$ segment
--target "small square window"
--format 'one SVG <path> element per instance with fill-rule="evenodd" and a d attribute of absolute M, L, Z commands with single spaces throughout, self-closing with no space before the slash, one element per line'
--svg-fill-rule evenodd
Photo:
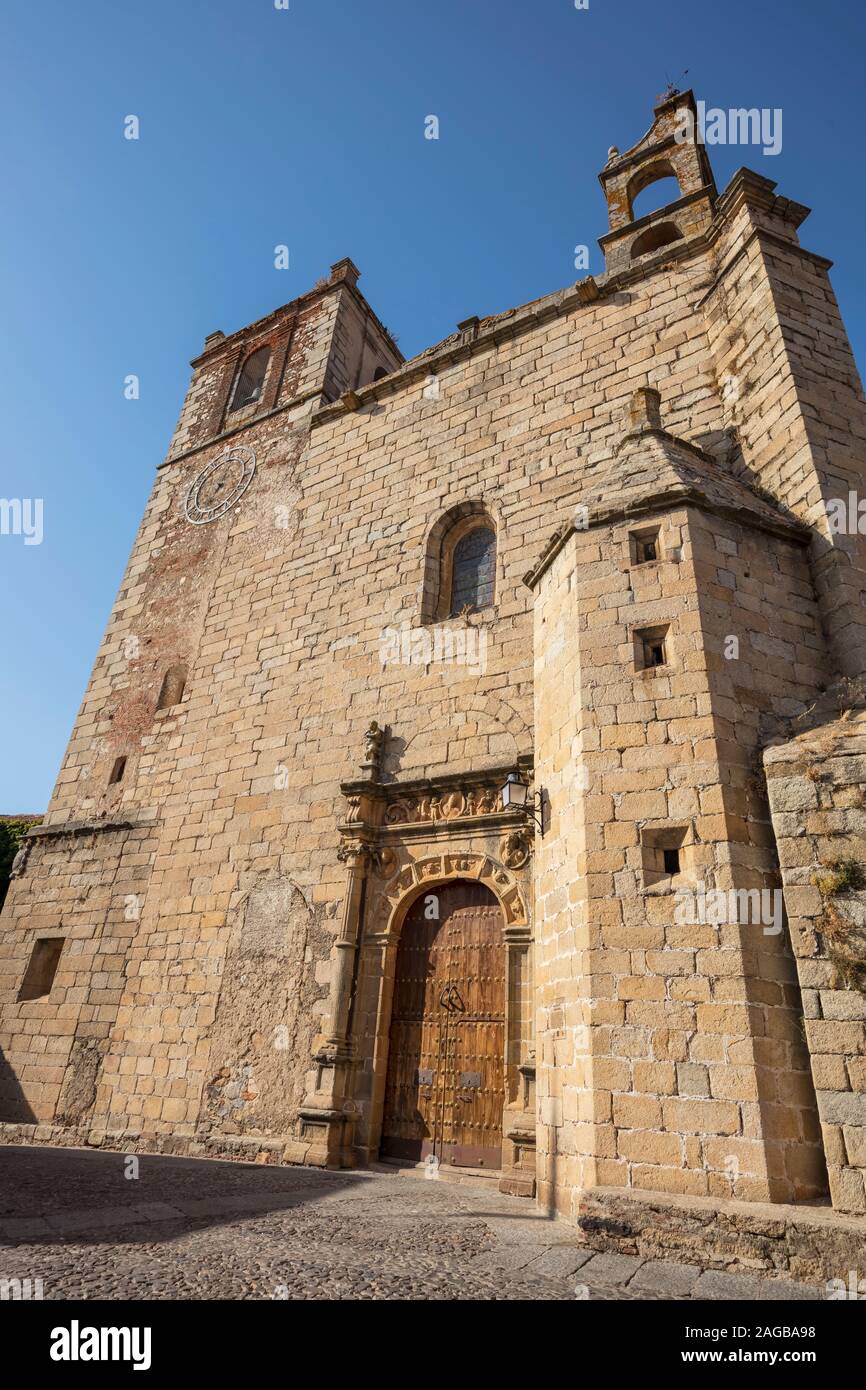
<path fill-rule="evenodd" d="M 34 945 L 24 978 L 17 997 L 19 1002 L 47 998 L 51 991 L 65 939 L 58 937 L 37 939 Z"/>
<path fill-rule="evenodd" d="M 633 642 L 635 669 L 639 671 L 650 671 L 667 666 L 670 660 L 669 645 L 669 625 L 645 629 L 636 629 L 633 634 Z"/>
<path fill-rule="evenodd" d="M 629 532 L 629 539 L 631 562 L 634 566 L 654 562 L 661 559 L 660 528 Z"/>
<path fill-rule="evenodd" d="M 660 892 L 675 885 L 674 880 L 682 881 L 681 877 L 687 870 L 687 851 L 686 843 L 688 826 L 666 826 L 656 829 L 646 829 L 641 832 L 641 854 L 645 889 L 657 886 Z"/>

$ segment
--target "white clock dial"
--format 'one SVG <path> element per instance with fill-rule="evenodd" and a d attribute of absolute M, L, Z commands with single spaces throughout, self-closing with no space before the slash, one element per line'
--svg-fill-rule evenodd
<path fill-rule="evenodd" d="M 193 524 L 202 524 L 215 520 L 224 515 L 240 498 L 254 476 L 256 465 L 255 451 L 250 446 L 233 446 L 209 464 L 193 482 L 186 497 L 184 507 L 186 518 Z"/>

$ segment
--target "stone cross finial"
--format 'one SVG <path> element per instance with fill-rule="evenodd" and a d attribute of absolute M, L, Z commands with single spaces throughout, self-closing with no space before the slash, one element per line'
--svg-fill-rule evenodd
<path fill-rule="evenodd" d="M 629 404 L 627 419 L 628 433 L 649 429 L 661 429 L 660 405 L 661 401 L 660 393 L 653 388 L 647 387 L 638 388 L 633 394 Z"/>

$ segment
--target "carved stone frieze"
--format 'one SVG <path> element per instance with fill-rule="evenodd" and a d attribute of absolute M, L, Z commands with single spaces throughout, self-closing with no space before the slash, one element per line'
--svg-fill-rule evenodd
<path fill-rule="evenodd" d="M 502 812 L 496 786 L 469 787 L 465 788 L 446 789 L 439 793 L 425 790 L 412 795 L 402 794 L 388 803 L 384 817 L 385 826 L 424 823 L 438 823 Z"/>
<path fill-rule="evenodd" d="M 364 764 L 365 780 L 340 784 L 347 808 L 339 829 L 344 840 L 363 839 L 380 846 L 403 838 L 422 837 L 435 830 L 435 836 L 463 834 L 465 823 L 475 822 L 479 829 L 521 829 L 522 817 L 512 809 L 503 809 L 501 801 L 501 788 L 515 765 L 464 773 L 448 773 L 434 778 L 400 782 L 380 781 L 375 758 Z M 522 754 L 516 761 L 517 771 L 524 781 L 531 780 L 532 758 Z M 379 735 L 387 737 L 389 730 L 371 727 L 368 733 L 372 755 L 380 748 Z M 393 861 L 387 858 L 384 862 L 388 872 Z"/>

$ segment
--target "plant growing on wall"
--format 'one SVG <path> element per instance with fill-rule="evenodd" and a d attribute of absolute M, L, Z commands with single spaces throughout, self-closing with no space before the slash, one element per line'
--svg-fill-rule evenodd
<path fill-rule="evenodd" d="M 33 825 L 39 823 L 41 817 L 31 817 L 0 820 L 0 906 L 1 908 L 8 889 L 12 864 L 27 830 Z"/>
<path fill-rule="evenodd" d="M 855 920 L 842 911 L 837 900 L 866 888 L 866 873 L 861 863 L 851 858 L 835 860 L 813 875 L 813 880 L 821 893 L 824 901 L 824 911 L 817 929 L 824 939 L 824 949 L 835 970 L 838 984 L 848 989 L 857 989 L 866 993 L 866 930 L 859 918 Z"/>

